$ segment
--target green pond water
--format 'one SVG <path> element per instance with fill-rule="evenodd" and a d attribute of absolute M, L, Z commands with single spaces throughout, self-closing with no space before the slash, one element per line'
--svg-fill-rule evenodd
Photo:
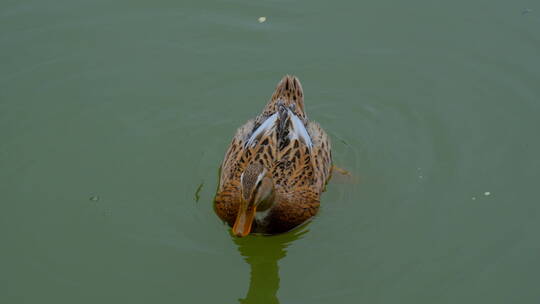
<path fill-rule="evenodd" d="M 538 1 L 466 0 L 446 1 L 324 1 L 320 0 L 132 1 L 2 0 L 0 7 L 0 303 L 508 303 L 540 303 L 540 198 L 540 6 Z M 334 177 L 324 193 L 320 212 L 310 223 L 280 236 L 236 239 L 212 211 L 218 168 L 235 129 L 260 111 L 284 74 L 296 74 L 303 83 L 307 115 L 321 124 L 332 138 L 335 164 L 351 172 L 354 178 Z"/>

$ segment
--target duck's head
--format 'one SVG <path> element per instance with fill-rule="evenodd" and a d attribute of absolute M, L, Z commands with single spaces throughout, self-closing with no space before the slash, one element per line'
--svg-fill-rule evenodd
<path fill-rule="evenodd" d="M 251 228 L 257 211 L 264 211 L 272 206 L 274 199 L 274 184 L 271 176 L 268 170 L 261 164 L 257 162 L 249 164 L 242 174 L 240 179 L 241 181 L 240 185 L 241 195 L 240 204 L 235 222 L 232 229 L 233 234 L 239 237 L 247 236 L 251 232 Z"/>

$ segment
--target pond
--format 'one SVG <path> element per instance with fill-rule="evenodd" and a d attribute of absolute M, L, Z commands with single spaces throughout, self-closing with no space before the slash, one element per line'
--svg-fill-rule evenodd
<path fill-rule="evenodd" d="M 540 206 L 537 192 L 540 173 L 540 30 L 540 8 L 537 1 L 349 1 L 211 1 L 35 1 L 6 1 L 0 3 L 0 190 L 2 303 L 491 303 L 539 303 L 538 281 L 540 272 Z M 320 123 L 331 137 L 335 164 L 349 171 L 353 177 L 334 176 L 323 195 L 320 212 L 310 223 L 278 236 L 235 238 L 212 210 L 219 166 L 235 129 L 259 113 L 284 74 L 298 75 L 304 89 L 307 116 Z"/>

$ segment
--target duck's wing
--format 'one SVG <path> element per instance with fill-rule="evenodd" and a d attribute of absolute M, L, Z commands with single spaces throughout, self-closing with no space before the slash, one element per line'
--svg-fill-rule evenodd
<path fill-rule="evenodd" d="M 239 166 L 240 160 L 244 154 L 245 147 L 244 149 L 245 144 L 253 130 L 255 123 L 253 119 L 248 121 L 237 130 L 226 153 L 220 169 L 220 183 L 219 190 L 222 190 L 224 186 L 229 184 L 235 181 L 239 181 L 242 168 Z"/>
<path fill-rule="evenodd" d="M 307 130 L 310 135 L 313 144 L 312 151 L 312 156 L 315 160 L 315 169 L 316 183 L 319 187 L 324 188 L 324 186 L 328 181 L 331 175 L 332 165 L 331 143 L 329 137 L 319 124 L 315 122 L 311 121 L 307 125 Z"/>
<path fill-rule="evenodd" d="M 329 142 L 328 137 L 322 128 L 316 122 L 308 122 L 307 125 L 289 108 L 279 104 L 279 120 L 277 133 L 278 135 L 278 155 L 274 175 L 277 184 L 288 189 L 289 192 L 298 192 L 300 188 L 307 187 L 316 194 L 322 191 L 330 173 L 331 159 Z"/>
<path fill-rule="evenodd" d="M 277 133 L 279 121 L 279 117 L 278 113 L 273 113 L 258 125 L 255 125 L 254 129 L 245 142 L 243 154 L 239 161 L 247 166 L 250 162 L 258 162 L 268 169 L 271 169 L 277 158 L 277 153 L 278 142 Z"/>
<path fill-rule="evenodd" d="M 238 129 L 227 151 L 221 168 L 220 183 L 220 187 L 231 182 L 234 183 L 239 182 L 241 174 L 248 165 L 253 162 L 259 162 L 267 168 L 272 168 L 277 156 L 277 134 L 278 114 L 274 113 L 258 124 L 255 120 L 251 120 Z"/>

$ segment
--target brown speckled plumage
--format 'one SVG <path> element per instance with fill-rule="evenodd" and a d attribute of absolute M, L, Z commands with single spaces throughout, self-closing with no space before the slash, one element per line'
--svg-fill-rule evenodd
<path fill-rule="evenodd" d="M 267 170 L 273 181 L 275 193 L 273 203 L 264 222 L 255 222 L 252 231 L 266 233 L 278 233 L 287 231 L 301 224 L 316 214 L 320 204 L 320 196 L 329 178 L 332 163 L 330 141 L 324 130 L 316 123 L 308 120 L 305 113 L 302 87 L 296 77 L 287 75 L 280 82 L 271 98 L 260 115 L 246 123 L 238 129 L 226 153 L 221 167 L 220 182 L 215 200 L 215 211 L 220 218 L 232 226 L 236 218 L 241 198 L 241 175 L 250 164 L 258 163 Z M 307 131 L 307 136 L 298 130 Z"/>

